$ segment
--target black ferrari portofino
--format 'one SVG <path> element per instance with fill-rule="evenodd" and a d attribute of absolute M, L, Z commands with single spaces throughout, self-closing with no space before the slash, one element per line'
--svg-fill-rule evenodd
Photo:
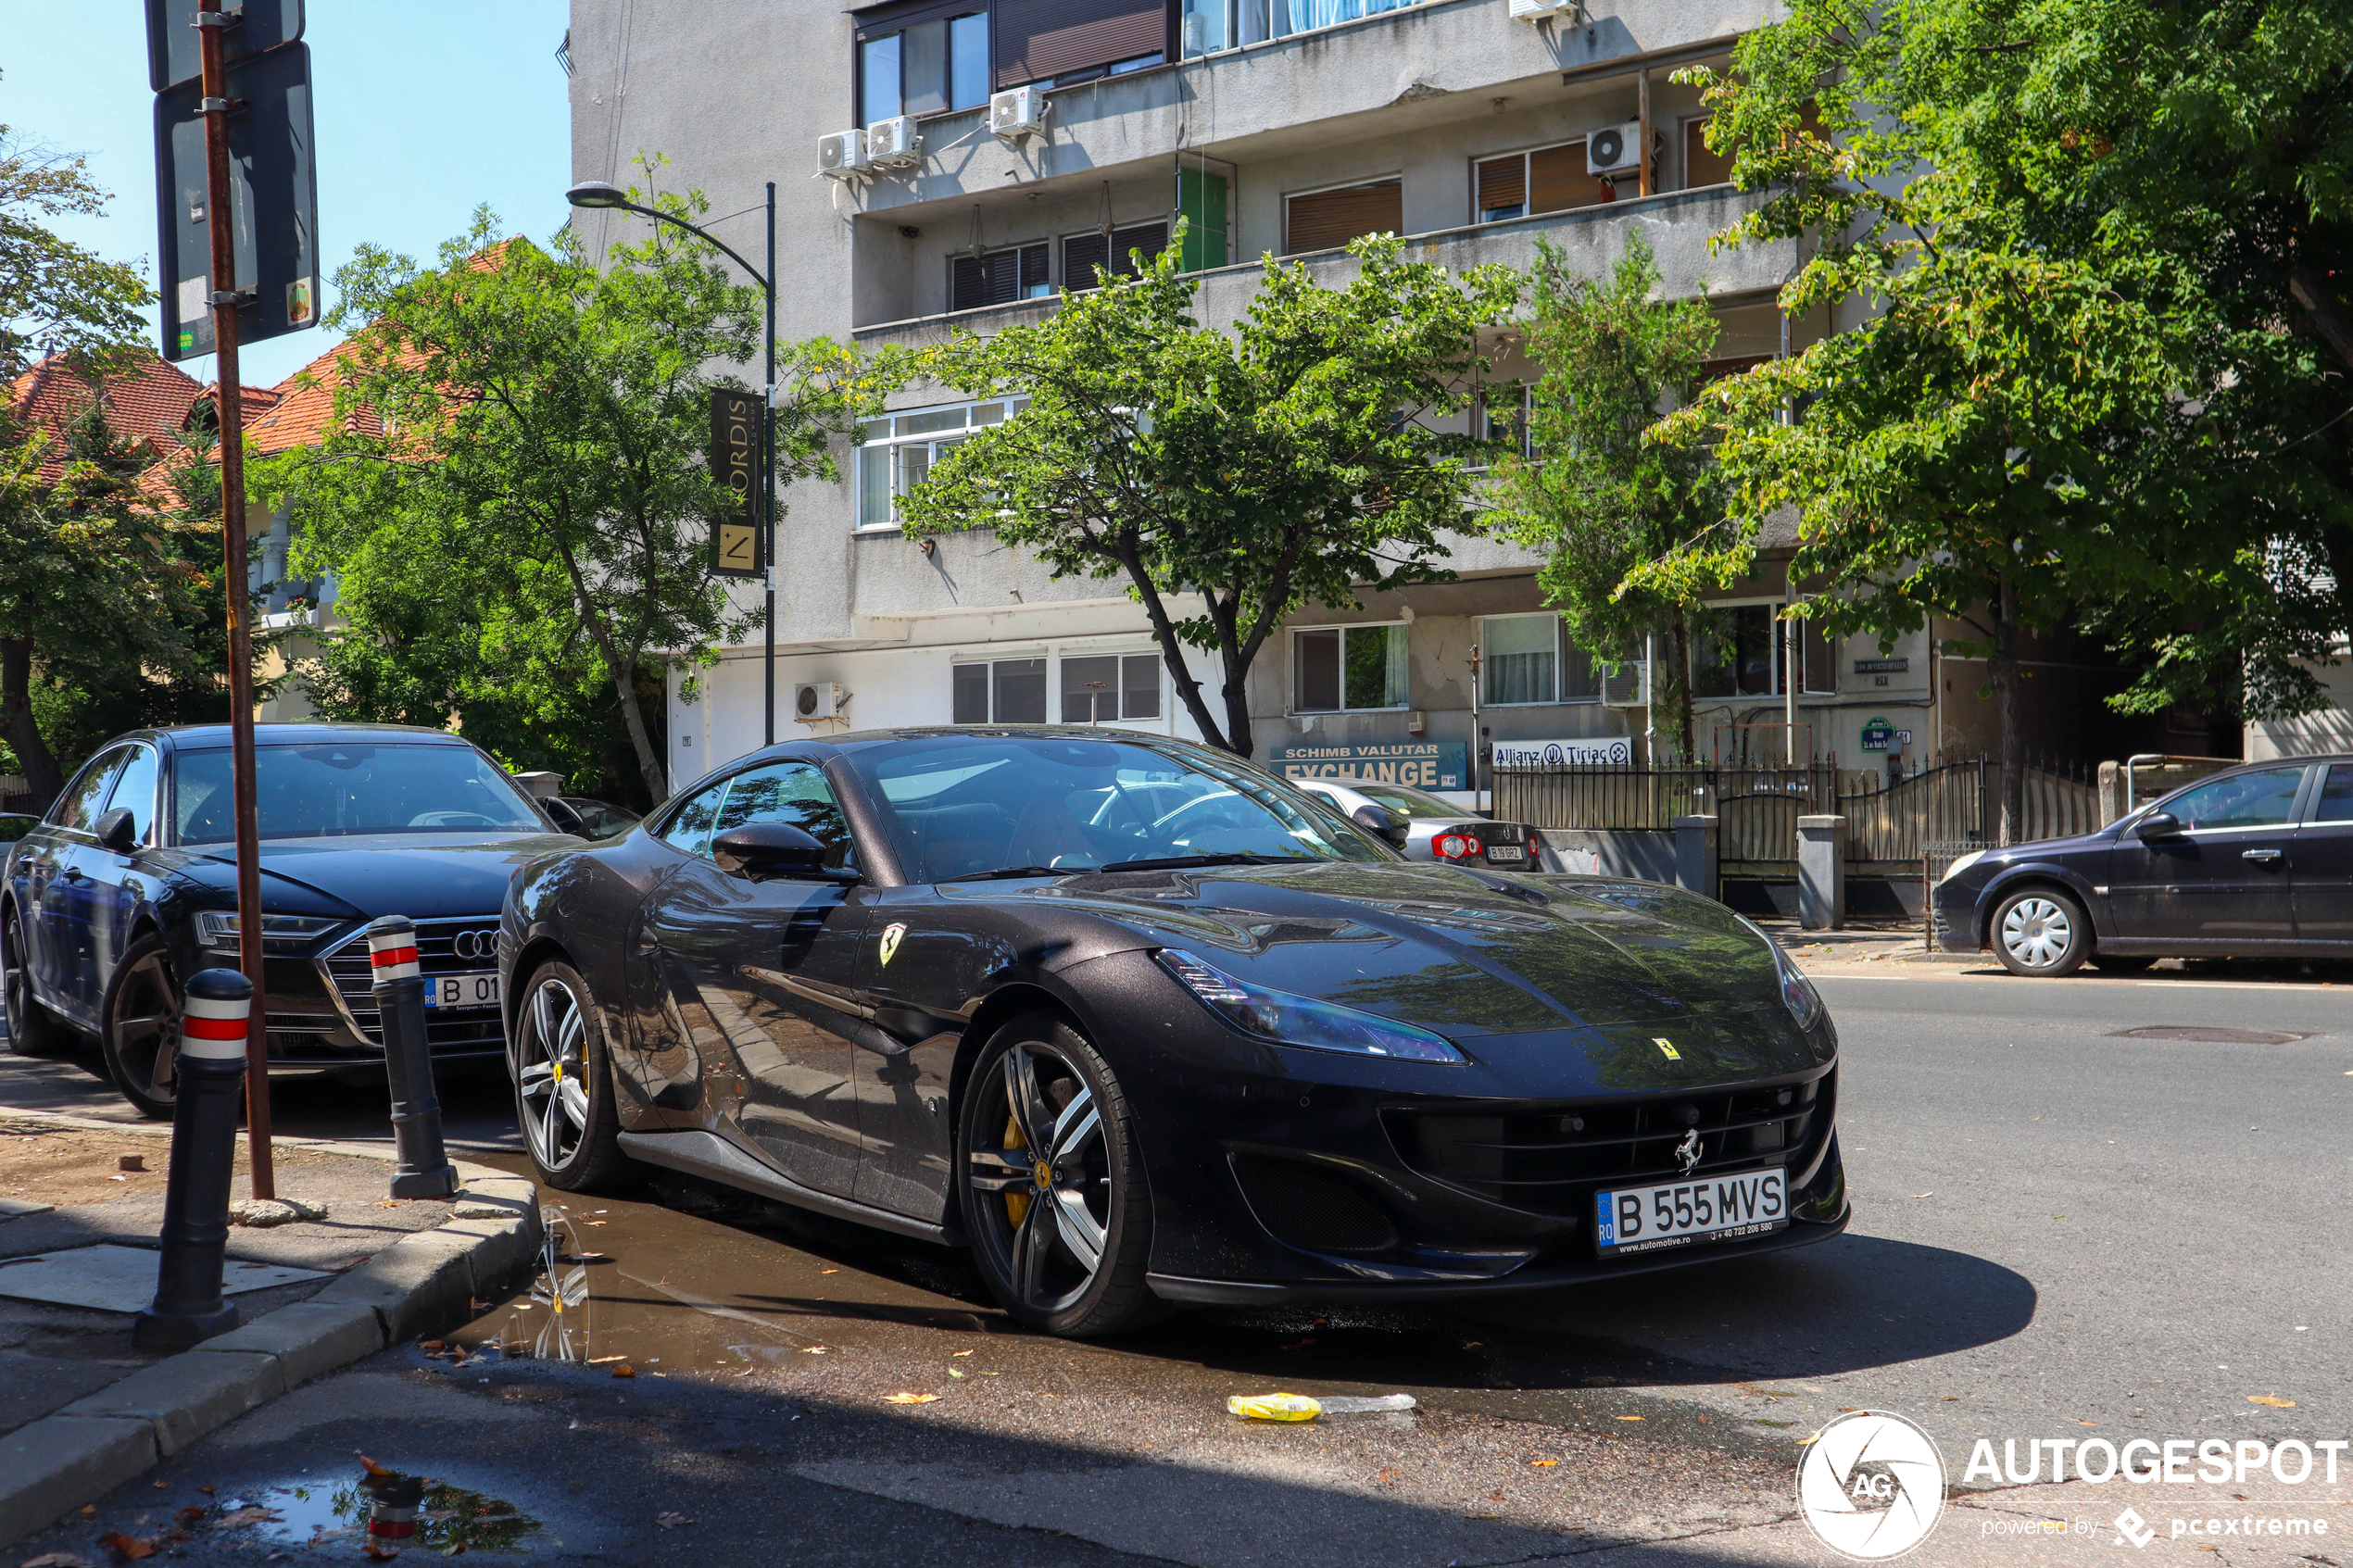
<path fill-rule="evenodd" d="M 644 1160 L 903 1234 L 967 1246 L 1014 1317 L 1056 1334 L 1101 1334 L 1146 1319 L 1164 1302 L 1239 1302 L 1375 1293 L 1435 1295 L 1545 1286 L 1791 1247 L 1837 1234 L 1848 1217 L 1834 1123 L 1836 1038 L 1818 997 L 1762 934 L 1714 902 L 1651 883 L 1412 863 L 1327 806 L 1235 759 L 1175 741 L 1092 731 L 968 729 L 880 734 L 765 749 L 697 783 L 622 839 L 532 861 L 509 893 L 499 946 L 519 1107 L 535 1165 L 551 1185 L 589 1189 Z"/>

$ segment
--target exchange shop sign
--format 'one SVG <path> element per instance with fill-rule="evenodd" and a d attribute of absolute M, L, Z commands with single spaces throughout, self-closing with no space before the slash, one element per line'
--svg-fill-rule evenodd
<path fill-rule="evenodd" d="M 1520 769 L 1604 765 L 1631 765 L 1633 759 L 1631 741 L 1625 737 L 1605 737 L 1594 739 L 1567 739 L 1519 741 L 1496 741 L 1492 743 L 1492 765 L 1498 769 Z"/>
<path fill-rule="evenodd" d="M 1268 755 L 1269 767 L 1285 778 L 1318 777 L 1336 780 L 1394 784 L 1427 789 L 1458 791 L 1469 788 L 1466 743 L 1410 741 L 1396 743 L 1336 744 L 1302 744 L 1272 747 Z"/>

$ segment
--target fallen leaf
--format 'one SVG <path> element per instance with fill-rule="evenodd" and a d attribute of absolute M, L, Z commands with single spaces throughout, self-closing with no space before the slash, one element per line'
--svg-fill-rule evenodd
<path fill-rule="evenodd" d="M 585 1364 L 593 1365 L 602 1365 L 623 1361 L 627 1359 L 624 1355 L 616 1354 L 592 1358 Z"/>
<path fill-rule="evenodd" d="M 659 1527 L 665 1531 L 679 1525 L 691 1524 L 695 1522 L 690 1517 L 676 1512 L 666 1511 L 657 1514 L 655 1522 Z"/>
<path fill-rule="evenodd" d="M 181 1522 L 187 1523 L 201 1519 L 208 1510 L 201 1506 L 188 1506 L 179 1510 L 175 1516 Z"/>
<path fill-rule="evenodd" d="M 818 1354 L 826 1353 L 826 1347 L 802 1347 L 802 1353 Z"/>
<path fill-rule="evenodd" d="M 102 1535 L 98 1539 L 98 1544 L 107 1547 L 120 1559 L 132 1561 L 147 1558 L 156 1554 L 157 1547 L 152 1541 L 117 1532 Z"/>
<path fill-rule="evenodd" d="M 381 1466 L 365 1453 L 355 1450 L 356 1456 L 361 1461 L 364 1474 L 371 1477 L 380 1477 L 396 1474 Z"/>
<path fill-rule="evenodd" d="M 2247 1402 L 2273 1408 L 2296 1408 L 2296 1400 L 2270 1395 L 2262 1396 L 2247 1396 Z"/>
<path fill-rule="evenodd" d="M 612 1377 L 619 1379 L 633 1379 L 635 1375 L 635 1368 L 625 1361 L 612 1365 L 610 1370 Z"/>
<path fill-rule="evenodd" d="M 948 1374 L 952 1378 L 961 1380 L 966 1378 L 966 1374 L 962 1369 L 948 1369 Z"/>
<path fill-rule="evenodd" d="M 154 1489 L 168 1489 L 170 1483 L 162 1480 L 158 1480 L 151 1483 Z"/>
<path fill-rule="evenodd" d="M 85 1519 L 94 1519 L 96 1515 L 96 1510 L 94 1504 L 85 1504 L 78 1512 L 80 1516 Z"/>
<path fill-rule="evenodd" d="M 439 1352 L 447 1348 L 446 1340 L 436 1339 L 420 1340 L 420 1348 L 428 1352 Z"/>
<path fill-rule="evenodd" d="M 1378 1477 L 1383 1485 L 1393 1486 L 1399 1484 L 1399 1473 L 1393 1469 L 1384 1468 L 1378 1472 Z"/>
<path fill-rule="evenodd" d="M 1561 1461 L 1556 1459 L 1542 1459 L 1529 1461 L 1530 1467 L 1554 1467 L 1558 1465 Z"/>
<path fill-rule="evenodd" d="M 1933 1189 L 1931 1191 L 1908 1195 L 1911 1198 L 1918 1199 L 1930 1198 L 1934 1196 Z"/>
<path fill-rule="evenodd" d="M 915 1405 L 936 1401 L 940 1396 L 929 1393 L 914 1393 L 902 1391 L 885 1397 L 884 1402 L 900 1405 Z"/>
<path fill-rule="evenodd" d="M 1940 1397 L 1943 1402 L 1959 1402 L 1960 1397 L 1952 1396 Z"/>
<path fill-rule="evenodd" d="M 216 1494 L 216 1487 L 210 1484 L 200 1484 L 195 1489 L 208 1496 Z"/>
<path fill-rule="evenodd" d="M 1855 1413 L 1858 1411 L 1859 1407 L 1838 1407 L 1839 1413 Z"/>
<path fill-rule="evenodd" d="M 2099 1424 L 2092 1421 L 2079 1421 L 2078 1424 L 2082 1426 L 2092 1427 L 2096 1427 Z"/>
<path fill-rule="evenodd" d="M 821 1275 L 839 1273 L 837 1273 L 842 1272 L 837 1268 L 821 1269 L 819 1272 Z"/>
<path fill-rule="evenodd" d="M 399 1555 L 396 1549 L 384 1548 L 371 1539 L 364 1543 L 363 1551 L 367 1558 L 376 1561 L 392 1561 Z"/>
<path fill-rule="evenodd" d="M 973 1350 L 968 1349 L 963 1351 L 952 1352 L 951 1357 L 958 1358 L 973 1356 L 975 1352 Z"/>
<path fill-rule="evenodd" d="M 1646 1419 L 1640 1415 L 1620 1415 L 1614 1418 L 1622 1422 L 1640 1422 Z"/>

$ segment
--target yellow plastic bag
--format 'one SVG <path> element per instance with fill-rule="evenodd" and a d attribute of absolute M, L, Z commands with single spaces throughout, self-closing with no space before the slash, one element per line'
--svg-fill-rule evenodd
<path fill-rule="evenodd" d="M 1283 1392 L 1270 1394 L 1228 1397 L 1227 1407 L 1230 1413 L 1250 1419 L 1282 1422 L 1305 1422 L 1314 1420 L 1323 1410 L 1322 1402 L 1313 1397 Z"/>

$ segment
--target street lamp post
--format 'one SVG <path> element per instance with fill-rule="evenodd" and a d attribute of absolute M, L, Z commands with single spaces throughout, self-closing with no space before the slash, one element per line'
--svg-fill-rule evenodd
<path fill-rule="evenodd" d="M 775 743 L 775 671 L 776 556 L 774 488 L 775 345 L 775 185 L 772 181 L 765 185 L 766 270 L 756 269 L 730 246 L 706 230 L 672 214 L 629 200 L 627 193 L 607 182 L 588 182 L 572 187 L 565 194 L 571 206 L 581 208 L 626 210 L 677 226 L 709 242 L 736 263 L 761 285 L 764 298 L 765 340 L 762 443 L 761 530 L 765 569 L 763 746 Z"/>

